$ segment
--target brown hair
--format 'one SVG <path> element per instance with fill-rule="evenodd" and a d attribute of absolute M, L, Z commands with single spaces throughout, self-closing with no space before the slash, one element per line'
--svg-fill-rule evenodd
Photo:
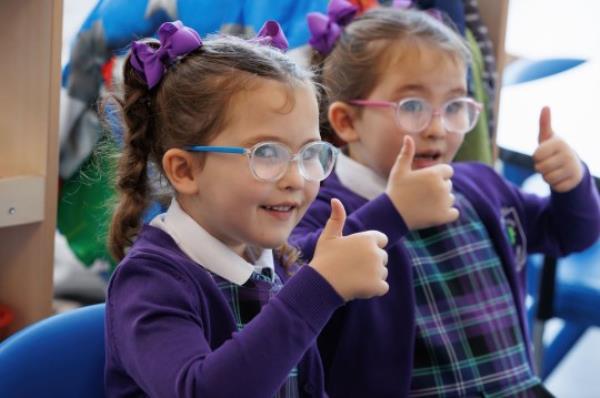
<path fill-rule="evenodd" d="M 125 61 L 123 86 L 121 95 L 113 95 L 125 124 L 124 147 L 117 166 L 117 188 L 119 200 L 113 215 L 109 236 L 109 250 L 117 260 L 121 260 L 141 228 L 142 216 L 152 199 L 153 190 L 149 180 L 149 169 L 154 169 L 162 176 L 162 156 L 170 148 L 193 144 L 204 144 L 223 130 L 230 116 L 227 111 L 232 97 L 238 91 L 251 89 L 257 85 L 260 78 L 271 79 L 293 87 L 311 81 L 312 74 L 298 66 L 276 49 L 230 36 L 222 35 L 203 40 L 203 45 L 168 67 L 159 85 L 149 90 L 145 81 L 131 65 L 129 55 Z M 298 252 L 286 244 L 275 250 L 287 267 L 297 260 Z M 160 44 L 155 40 L 149 40 L 148 44 L 156 49 Z"/>
<path fill-rule="evenodd" d="M 321 133 L 323 137 L 335 143 L 340 144 L 327 119 L 328 104 L 337 101 L 349 101 L 354 99 L 367 97 L 377 84 L 388 55 L 387 50 L 393 42 L 409 45 L 428 45 L 445 52 L 468 65 L 471 61 L 470 51 L 464 39 L 449 27 L 423 12 L 415 10 L 402 10 L 389 7 L 377 7 L 368 11 L 345 26 L 338 40 L 330 54 L 325 57 L 313 50 L 311 63 L 316 71 L 318 81 L 325 89 L 320 102 L 321 118 Z"/>

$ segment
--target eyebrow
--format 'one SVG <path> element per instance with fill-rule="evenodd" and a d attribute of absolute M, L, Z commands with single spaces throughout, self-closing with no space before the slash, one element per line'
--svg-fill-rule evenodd
<path fill-rule="evenodd" d="M 457 88 L 452 90 L 447 94 L 451 94 L 448 96 L 452 96 L 457 95 L 463 96 L 467 95 L 467 90 L 463 88 Z"/>
<path fill-rule="evenodd" d="M 409 84 L 403 86 L 399 88 L 393 92 L 393 98 L 401 97 L 410 91 L 417 92 L 422 92 L 426 91 L 422 85 L 414 84 Z M 458 87 L 451 90 L 447 93 L 449 97 L 451 97 L 458 94 L 463 96 L 467 94 L 467 89 L 460 87 Z"/>
<path fill-rule="evenodd" d="M 409 85 L 404 85 L 396 89 L 393 94 L 395 95 L 399 95 L 403 92 L 408 91 L 423 91 L 424 87 L 422 85 L 416 84 L 407 84 Z"/>

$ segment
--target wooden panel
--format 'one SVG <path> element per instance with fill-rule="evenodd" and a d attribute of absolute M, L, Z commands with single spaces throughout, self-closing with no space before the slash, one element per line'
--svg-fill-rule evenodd
<path fill-rule="evenodd" d="M 1 84 L 0 97 L 0 178 L 34 175 L 44 177 L 44 219 L 40 222 L 24 225 L 0 228 L 0 302 L 12 308 L 16 317 L 8 332 L 12 332 L 51 314 L 53 251 L 54 232 L 56 221 L 58 166 L 58 127 L 60 76 L 60 54 L 62 27 L 62 0 L 0 0 L 0 41 L 4 56 L 0 65 Z"/>

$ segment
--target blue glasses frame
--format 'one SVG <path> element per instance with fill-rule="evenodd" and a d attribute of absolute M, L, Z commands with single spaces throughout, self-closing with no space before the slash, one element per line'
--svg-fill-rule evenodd
<path fill-rule="evenodd" d="M 275 181 L 281 178 L 287 171 L 291 162 L 298 162 L 300 173 L 306 180 L 313 181 L 322 181 L 331 173 L 340 149 L 327 142 L 323 141 L 313 141 L 302 146 L 298 152 L 294 154 L 287 145 L 277 142 L 268 141 L 266 142 L 260 142 L 254 145 L 250 148 L 231 146 L 212 146 L 192 145 L 184 146 L 184 150 L 192 152 L 235 154 L 247 156 L 252 174 L 259 180 L 266 181 Z M 266 177 L 262 176 L 257 172 L 253 162 L 254 156 L 257 149 L 266 145 L 272 145 L 283 148 L 287 151 L 288 155 L 287 165 L 278 172 L 272 176 Z M 331 159 L 325 166 L 321 175 L 317 177 L 312 176 L 307 170 L 300 157 L 306 149 L 317 144 L 325 146 L 331 153 Z"/>

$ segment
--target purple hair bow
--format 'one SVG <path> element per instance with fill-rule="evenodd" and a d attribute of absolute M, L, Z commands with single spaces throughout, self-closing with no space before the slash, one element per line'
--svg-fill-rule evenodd
<path fill-rule="evenodd" d="M 185 26 L 179 21 L 162 23 L 158 31 L 160 46 L 156 50 L 143 42 L 137 41 L 132 43 L 131 60 L 132 67 L 143 77 L 150 89 L 157 85 L 162 78 L 168 66 L 181 57 L 202 46 L 202 41 L 199 34 L 193 29 Z M 288 42 L 279 24 L 275 21 L 266 21 L 255 38 L 250 40 L 258 43 L 275 47 L 283 51 L 288 50 Z"/>
<path fill-rule="evenodd" d="M 158 33 L 160 44 L 159 48 L 155 49 L 143 42 L 137 41 L 132 43 L 131 56 L 131 63 L 133 68 L 141 74 L 150 89 L 151 89 L 159 83 L 168 66 L 179 58 L 202 46 L 202 41 L 199 34 L 191 28 L 185 26 L 179 21 L 165 22 L 159 28 Z"/>
<path fill-rule="evenodd" d="M 342 27 L 348 24 L 358 12 L 358 8 L 345 0 L 332 0 L 328 6 L 327 15 L 316 12 L 309 13 L 307 16 L 308 26 L 311 33 L 309 44 L 321 54 L 326 55 L 330 53 L 338 38 L 342 31 Z"/>
<path fill-rule="evenodd" d="M 269 45 L 273 47 L 277 48 L 284 52 L 288 49 L 289 45 L 287 40 L 279 23 L 273 20 L 267 20 L 263 25 L 257 34 L 256 37 L 250 40 L 264 45 Z"/>

